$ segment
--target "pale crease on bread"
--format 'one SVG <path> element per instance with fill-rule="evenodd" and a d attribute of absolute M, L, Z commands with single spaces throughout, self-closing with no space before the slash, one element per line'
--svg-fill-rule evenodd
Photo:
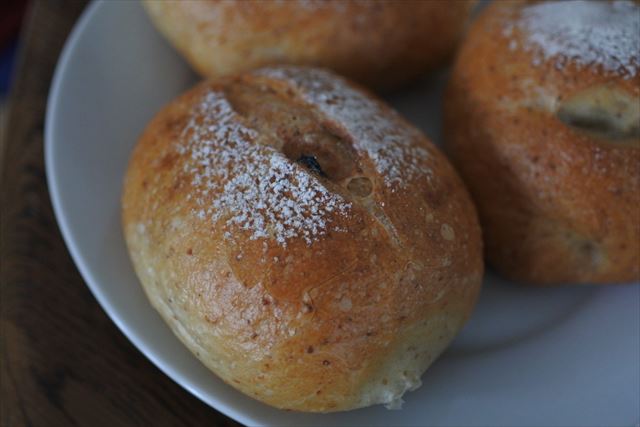
<path fill-rule="evenodd" d="M 278 67 L 202 83 L 169 104 L 149 123 L 132 155 L 124 186 L 123 226 L 133 265 L 151 302 L 185 345 L 209 368 L 228 383 L 252 397 L 279 408 L 302 411 L 331 412 L 377 404 L 398 405 L 404 392 L 419 387 L 422 373 L 446 347 L 468 318 L 479 292 L 483 270 L 481 237 L 475 210 L 461 182 L 443 155 L 417 130 L 379 100 L 329 72 L 312 68 Z"/>
<path fill-rule="evenodd" d="M 440 1 L 406 0 L 313 0 L 231 1 L 221 0 L 167 1 L 145 0 L 144 6 L 157 28 L 201 75 L 214 78 L 246 71 L 262 66 L 278 64 L 295 64 L 327 67 L 357 81 L 378 88 L 388 88 L 398 86 L 443 63 L 450 58 L 468 20 L 474 0 Z"/>
<path fill-rule="evenodd" d="M 488 261 L 502 274 L 511 279 L 544 285 L 568 283 L 608 283 L 627 282 L 640 279 L 640 55 L 637 49 L 640 24 L 640 4 L 630 2 L 492 2 L 473 24 L 460 50 L 445 98 L 445 138 L 454 162 L 474 197 L 482 223 Z"/>

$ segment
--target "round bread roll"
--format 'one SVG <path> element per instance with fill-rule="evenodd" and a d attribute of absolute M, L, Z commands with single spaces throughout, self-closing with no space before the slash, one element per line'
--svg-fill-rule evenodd
<path fill-rule="evenodd" d="M 640 6 L 631 2 L 512 2 L 493 2 L 473 25 L 459 52 L 445 99 L 445 134 L 449 151 L 478 206 L 489 263 L 508 278 L 544 285 L 563 283 L 611 283 L 638 280 L 640 276 L 640 56 L 638 41 L 640 26 Z"/>
<path fill-rule="evenodd" d="M 124 187 L 123 220 L 125 236 L 135 269 L 151 302 L 182 341 L 206 366 L 235 388 L 270 405 L 291 410 L 322 412 L 346 410 L 380 403 L 396 405 L 405 391 L 419 387 L 422 373 L 444 349 L 466 321 L 478 296 L 483 270 L 481 240 L 475 210 L 461 182 L 443 155 L 417 130 L 387 106 L 333 74 L 315 68 L 265 68 L 243 75 L 202 83 L 167 106 L 149 123 L 132 155 Z"/>
<path fill-rule="evenodd" d="M 284 64 L 310 65 L 327 67 L 363 83 L 380 88 L 387 88 L 399 85 L 442 63 L 449 58 L 466 23 L 475 0 L 437 1 L 409 0 L 402 1 L 346 0 L 227 1 L 221 0 L 173 1 L 145 0 L 144 4 L 149 15 L 156 26 L 200 74 L 214 78 L 246 71 L 265 65 Z"/>

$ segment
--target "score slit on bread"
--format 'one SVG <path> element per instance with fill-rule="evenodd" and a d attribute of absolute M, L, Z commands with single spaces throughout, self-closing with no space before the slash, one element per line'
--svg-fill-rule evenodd
<path fill-rule="evenodd" d="M 150 301 L 181 340 L 209 369 L 238 390 L 274 407 L 300 411 L 331 412 L 378 404 L 397 405 L 404 392 L 419 387 L 422 373 L 447 346 L 470 315 L 478 294 L 483 271 L 481 238 L 474 207 L 454 169 L 424 135 L 379 100 L 329 71 L 291 66 L 266 68 L 232 77 L 203 82 L 165 107 L 148 125 L 132 155 L 125 182 L 123 198 L 123 227 L 134 266 Z"/>
<path fill-rule="evenodd" d="M 450 58 L 470 15 L 475 0 L 435 1 L 413 0 L 280 0 L 258 1 L 208 0 L 162 1 L 145 0 L 143 4 L 155 26 L 201 75 L 212 78 L 248 71 L 254 68 L 278 64 L 289 64 L 326 67 L 371 87 L 387 89 L 399 86 L 442 64 Z"/>
<path fill-rule="evenodd" d="M 497 1 L 489 5 L 474 23 L 460 49 L 445 98 L 445 136 L 448 151 L 471 192 L 478 208 L 489 263 L 508 278 L 539 284 L 629 282 L 640 278 L 640 3 L 628 1 L 527 2 L 523 1 Z"/>

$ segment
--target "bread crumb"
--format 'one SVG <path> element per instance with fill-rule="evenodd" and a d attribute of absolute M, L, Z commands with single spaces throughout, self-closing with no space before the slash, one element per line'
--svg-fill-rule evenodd
<path fill-rule="evenodd" d="M 340 300 L 339 305 L 339 309 L 342 311 L 350 311 L 352 307 L 352 301 L 348 297 L 344 297 Z"/>
<path fill-rule="evenodd" d="M 453 241 L 455 238 L 455 234 L 454 230 L 450 225 L 445 223 L 446 224 L 442 224 L 440 232 L 441 232 L 441 236 L 446 240 L 449 241 Z"/>

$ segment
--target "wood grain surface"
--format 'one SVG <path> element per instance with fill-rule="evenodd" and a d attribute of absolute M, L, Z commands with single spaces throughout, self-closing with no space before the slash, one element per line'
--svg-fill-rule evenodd
<path fill-rule="evenodd" d="M 0 426 L 183 426 L 187 425 L 232 426 L 239 425 L 199 401 L 170 380 L 139 353 L 119 331 L 102 310 L 85 285 L 71 260 L 55 222 L 46 185 L 43 158 L 43 132 L 46 101 L 54 68 L 65 39 L 85 5 L 85 1 L 41 0 L 31 5 L 22 37 L 22 47 L 11 95 L 6 126 L 0 146 L 0 312 Z"/>

